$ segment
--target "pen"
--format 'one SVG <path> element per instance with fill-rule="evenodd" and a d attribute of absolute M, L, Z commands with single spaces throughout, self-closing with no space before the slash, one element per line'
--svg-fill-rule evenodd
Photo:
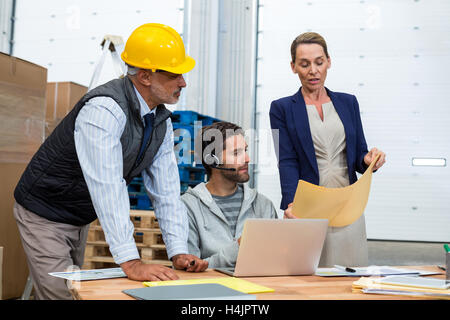
<path fill-rule="evenodd" d="M 438 265 L 437 266 L 438 268 L 444 271 L 446 271 L 446 268 L 442 266 Z"/>
<path fill-rule="evenodd" d="M 448 244 L 444 244 L 444 248 L 446 251 L 446 253 L 449 253 L 450 252 L 450 248 Z"/>
<path fill-rule="evenodd" d="M 189 266 L 183 269 L 185 270 L 185 271 L 189 268 L 195 265 L 195 260 L 192 260 L 189 264 Z"/>
<path fill-rule="evenodd" d="M 357 271 L 356 270 L 352 268 L 348 267 L 346 267 L 338 265 L 334 265 L 335 268 L 342 271 L 351 272 L 353 273 Z"/>

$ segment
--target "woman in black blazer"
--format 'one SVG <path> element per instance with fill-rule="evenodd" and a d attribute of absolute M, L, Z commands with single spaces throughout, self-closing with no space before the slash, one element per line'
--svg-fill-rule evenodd
<path fill-rule="evenodd" d="M 380 168 L 385 162 L 385 154 L 375 147 L 368 151 L 363 131 L 357 99 L 353 95 L 331 91 L 324 85 L 331 62 L 325 40 L 318 33 L 308 32 L 296 37 L 291 46 L 292 60 L 291 65 L 292 71 L 298 75 L 302 85 L 296 94 L 273 101 L 270 110 L 271 128 L 279 130 L 278 158 L 282 197 L 281 209 L 285 210 L 284 218 L 295 218 L 291 211 L 292 204 L 299 178 L 317 185 L 328 187 L 344 187 L 357 181 L 356 172 L 363 173 L 374 158 L 380 153 L 380 158 L 374 166 L 374 171 Z M 352 266 L 364 266 L 368 264 L 367 243 L 364 215 L 353 224 L 343 227 L 329 227 L 319 266 L 328 267 L 337 264 Z"/>

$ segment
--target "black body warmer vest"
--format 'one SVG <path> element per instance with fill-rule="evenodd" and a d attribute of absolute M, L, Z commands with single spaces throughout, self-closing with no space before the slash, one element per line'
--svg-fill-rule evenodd
<path fill-rule="evenodd" d="M 158 105 L 151 136 L 140 162 L 136 162 L 143 138 L 144 128 L 140 114 L 140 105 L 131 80 L 126 78 L 113 80 L 92 90 L 82 97 L 67 116 L 63 119 L 34 155 L 23 174 L 14 191 L 14 196 L 17 202 L 28 210 L 49 220 L 79 226 L 88 224 L 97 218 L 87 186 L 80 165 L 75 146 L 74 135 L 75 121 L 79 112 L 86 102 L 94 97 L 105 96 L 114 99 L 118 104 L 126 116 L 126 124 L 120 140 L 122 145 L 123 161 L 123 177 L 128 185 L 130 181 L 150 165 L 164 139 L 167 127 L 166 122 L 171 113 L 164 105 Z"/>

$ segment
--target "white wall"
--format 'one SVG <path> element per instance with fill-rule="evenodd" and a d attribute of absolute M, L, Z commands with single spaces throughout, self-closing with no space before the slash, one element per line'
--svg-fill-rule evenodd
<path fill-rule="evenodd" d="M 33 62 L 48 68 L 48 81 L 71 81 L 88 86 L 96 64 L 101 54 L 101 48 L 100 44 L 104 35 L 109 34 L 122 36 L 124 42 L 128 38 L 132 31 L 141 24 L 152 22 L 167 24 L 182 34 L 184 0 L 168 0 L 164 1 L 152 0 L 141 1 L 137 0 L 119 1 L 96 0 L 92 1 L 85 0 L 69 1 L 42 0 L 38 1 L 28 0 L 17 0 L 14 55 Z M 106 82 L 116 77 L 110 56 L 108 56 L 98 85 Z"/>
<path fill-rule="evenodd" d="M 450 241 L 450 167 L 412 167 L 411 162 L 412 157 L 423 157 L 450 158 L 450 115 L 447 93 L 450 89 L 448 73 L 450 69 L 450 2 L 433 0 L 427 1 L 325 1 L 287 1 L 263 0 L 260 11 L 258 80 L 257 104 L 260 128 L 270 128 L 268 112 L 272 100 L 294 94 L 300 86 L 299 80 L 290 69 L 290 44 L 296 36 L 307 31 L 314 31 L 322 34 L 327 41 L 332 63 L 326 84 L 331 90 L 355 94 L 359 100 L 366 139 L 369 147 L 378 147 L 387 153 L 387 164 L 374 175 L 371 194 L 365 213 L 369 238 L 377 239 Z M 260 167 L 257 181 L 258 190 L 268 196 L 279 206 L 281 196 L 275 156 L 272 152 L 270 166 Z M 260 153 L 259 160 L 266 156 Z"/>
<path fill-rule="evenodd" d="M 10 44 L 12 21 L 11 17 L 13 10 L 13 0 L 0 0 L 0 51 L 9 55 L 11 42 Z"/>
<path fill-rule="evenodd" d="M 182 106 L 188 109 L 192 110 L 227 121 L 238 123 L 246 130 L 253 126 L 254 92 L 255 86 L 254 82 L 256 23 L 256 0 L 188 0 L 190 16 L 187 18 L 189 27 L 188 38 L 190 52 L 198 59 L 196 68 L 188 74 L 189 82 L 187 90 L 186 101 Z"/>

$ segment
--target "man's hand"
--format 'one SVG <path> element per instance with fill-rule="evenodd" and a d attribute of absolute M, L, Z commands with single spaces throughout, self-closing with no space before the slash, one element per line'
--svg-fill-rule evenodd
<path fill-rule="evenodd" d="M 284 211 L 284 219 L 298 219 L 298 217 L 297 217 L 292 213 L 292 209 L 293 203 L 289 203 L 291 204 L 288 204 L 288 208 Z"/>
<path fill-rule="evenodd" d="M 207 269 L 208 267 L 208 261 L 199 259 L 199 258 L 193 255 L 187 254 L 179 254 L 172 257 L 173 266 L 177 269 L 184 269 L 185 271 L 192 272 L 201 272 Z"/>
<path fill-rule="evenodd" d="M 146 264 L 141 261 L 136 259 L 119 264 L 129 279 L 133 280 L 142 281 L 156 281 L 175 280 L 179 279 L 179 278 L 172 269 L 161 265 L 153 264 Z"/>
<path fill-rule="evenodd" d="M 385 153 L 380 150 L 377 149 L 377 148 L 373 148 L 365 155 L 364 160 L 364 162 L 368 167 L 378 154 L 380 154 L 380 157 L 373 167 L 373 171 L 377 170 L 386 162 L 385 159 L 386 156 Z"/>

